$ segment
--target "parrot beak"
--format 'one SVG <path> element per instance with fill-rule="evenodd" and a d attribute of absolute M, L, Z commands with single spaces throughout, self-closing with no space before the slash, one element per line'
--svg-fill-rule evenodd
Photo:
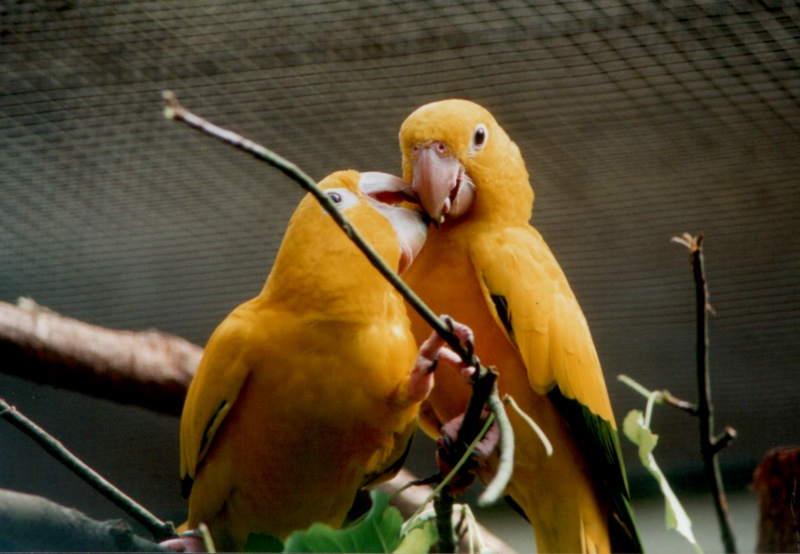
<path fill-rule="evenodd" d="M 393 175 L 377 172 L 363 172 L 361 176 L 359 187 L 373 207 L 380 213 L 389 220 L 396 233 L 401 252 L 401 256 L 398 273 L 405 271 L 411 264 L 424 245 L 428 227 L 424 219 L 424 213 L 420 210 L 401 207 L 401 203 L 418 205 L 418 199 L 411 186 L 401 179 Z"/>
<path fill-rule="evenodd" d="M 392 205 L 398 204 L 402 202 L 410 202 L 418 205 L 418 198 L 411 185 L 399 177 L 390 174 L 379 172 L 362 172 L 360 177 L 359 188 L 371 201 Z"/>
<path fill-rule="evenodd" d="M 457 158 L 449 154 L 448 148 L 443 142 L 433 141 L 425 145 L 415 145 L 413 149 L 413 191 L 419 196 L 422 206 L 433 221 L 439 225 L 450 219 L 454 219 L 467 212 L 474 202 L 475 187 L 464 167 Z"/>

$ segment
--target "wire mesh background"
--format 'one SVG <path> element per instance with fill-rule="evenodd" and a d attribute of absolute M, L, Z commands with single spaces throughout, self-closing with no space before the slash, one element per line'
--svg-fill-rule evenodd
<path fill-rule="evenodd" d="M 693 285 L 686 251 L 668 240 L 685 231 L 706 233 L 706 265 L 716 315 L 711 322 L 712 381 L 718 424 L 736 427 L 740 437 L 720 458 L 735 486 L 743 483 L 767 448 L 800 441 L 796 407 L 800 404 L 800 244 L 797 221 L 800 209 L 800 9 L 795 2 L 713 1 L 403 2 L 141 1 L 37 1 L 0 3 L 0 301 L 26 295 L 63 314 L 119 329 L 159 328 L 202 344 L 228 311 L 260 290 L 301 190 L 275 171 L 162 118 L 159 92 L 169 87 L 187 107 L 274 148 L 318 178 L 341 168 L 400 172 L 397 132 L 405 116 L 422 103 L 448 97 L 467 97 L 488 107 L 523 150 L 536 196 L 533 221 L 554 249 L 584 309 L 600 353 L 618 420 L 644 401 L 615 381 L 624 372 L 650 387 L 666 387 L 679 396 L 694 399 L 694 326 Z M 0 376 L 2 394 L 149 503 L 181 517 L 177 483 L 177 421 Z M 80 489 L 5 428 L 0 428 L 0 486 L 73 498 Z M 678 484 L 691 484 L 699 468 L 695 421 L 665 409 L 657 411 L 654 428 L 661 435 L 660 462 Z M 625 446 L 630 473 L 641 476 L 632 447 Z M 122 447 L 135 451 L 123 465 L 115 462 Z"/>

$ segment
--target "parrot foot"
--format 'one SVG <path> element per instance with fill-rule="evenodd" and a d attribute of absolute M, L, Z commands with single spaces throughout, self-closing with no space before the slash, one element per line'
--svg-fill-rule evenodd
<path fill-rule="evenodd" d="M 439 363 L 443 362 L 457 370 L 467 382 L 472 382 L 475 372 L 475 368 L 464 364 L 460 357 L 447 347 L 445 342 L 434 330 L 420 347 L 416 363 L 411 372 L 410 383 L 410 395 L 411 401 L 421 401 L 426 399 L 433 386 L 433 374 Z M 471 354 L 473 345 L 473 334 L 470 328 L 457 322 L 446 315 L 441 315 L 442 319 L 456 336 L 463 347 Z"/>
<path fill-rule="evenodd" d="M 474 351 L 474 336 L 472 330 L 467 326 L 456 321 L 447 315 L 440 316 L 458 339 L 461 345 L 467 352 L 470 359 Z M 476 371 L 475 367 L 470 365 L 466 365 L 461 358 L 448 348 L 442 347 L 439 352 L 440 356 L 444 355 L 446 363 L 457 369 L 466 382 L 471 383 L 474 379 Z"/>
<path fill-rule="evenodd" d="M 467 460 L 459 469 L 449 483 L 450 492 L 451 496 L 456 497 L 463 495 L 473 484 L 477 471 L 486 465 L 488 460 L 499 444 L 500 434 L 498 426 L 494 423 L 478 443 Z M 443 425 L 441 429 L 442 436 L 437 440 L 436 460 L 441 475 L 448 475 L 459 461 L 468 445 L 462 445 L 461 449 L 456 449 L 458 435 L 462 425 L 464 414 L 461 414 Z M 485 422 L 491 412 L 485 409 L 481 416 L 481 422 Z"/>

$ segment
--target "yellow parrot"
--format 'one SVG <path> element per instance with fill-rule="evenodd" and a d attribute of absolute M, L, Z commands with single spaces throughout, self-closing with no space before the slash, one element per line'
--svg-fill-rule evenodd
<path fill-rule="evenodd" d="M 412 184 L 432 222 L 425 245 L 404 279 L 436 313 L 446 313 L 471 328 L 475 336 L 474 350 L 484 364 L 497 366 L 499 393 L 511 395 L 526 414 L 541 426 L 555 450 L 549 458 L 540 440 L 517 413 L 509 413 L 516 439 L 514 473 L 506 492 L 533 526 L 538 552 L 576 552 L 643 551 L 633 518 L 616 426 L 599 360 L 584 316 L 560 266 L 540 234 L 530 224 L 534 196 L 520 151 L 487 110 L 466 100 L 447 100 L 426 105 L 413 112 L 402 124 L 400 135 L 404 179 Z M 442 425 L 463 413 L 471 390 L 449 372 L 441 372 L 422 412 L 421 426 L 433 437 L 440 435 Z M 412 328 L 419 341 L 426 331 L 425 324 L 412 312 Z M 493 472 L 496 460 L 482 471 Z"/>
<path fill-rule="evenodd" d="M 281 539 L 316 522 L 340 527 L 360 488 L 391 477 L 402 466 L 414 433 L 419 406 L 432 386 L 432 364 L 415 365 L 418 354 L 403 300 L 309 194 L 293 214 L 271 272 L 259 296 L 237 307 L 213 332 L 188 393 L 181 421 L 181 474 L 189 505 L 188 529 L 206 523 L 219 550 L 242 550 L 251 532 L 273 535 Z M 398 271 L 406 268 L 420 248 L 427 232 L 421 213 L 384 202 L 402 199 L 411 188 L 399 178 L 380 173 L 342 171 L 325 178 L 319 185 L 384 260 Z"/>

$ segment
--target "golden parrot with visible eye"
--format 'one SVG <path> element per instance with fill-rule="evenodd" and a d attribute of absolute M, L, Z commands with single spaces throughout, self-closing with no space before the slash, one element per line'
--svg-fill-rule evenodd
<path fill-rule="evenodd" d="M 237 307 L 213 332 L 188 393 L 181 421 L 181 471 L 185 495 L 189 495 L 189 529 L 206 522 L 219 550 L 242 550 L 252 532 L 283 538 L 316 522 L 340 527 L 360 488 L 391 477 L 403 463 L 416 427 L 419 406 L 432 386 L 431 364 L 415 365 L 418 353 L 402 299 L 310 194 L 305 197 L 293 214 L 271 272 L 259 296 Z M 421 214 L 386 202 L 405 198 L 410 185 L 387 174 L 346 171 L 332 174 L 319 184 L 341 211 L 393 269 L 406 269 L 424 241 L 426 230 Z"/>
<path fill-rule="evenodd" d="M 548 458 L 542 443 L 518 414 L 508 412 L 516 437 L 514 472 L 507 490 L 510 500 L 532 524 L 539 552 L 630 552 L 642 550 L 632 513 L 616 425 L 597 353 L 585 318 L 559 264 L 539 233 L 530 224 L 534 197 L 521 153 L 489 112 L 477 104 L 463 100 L 448 100 L 425 105 L 411 114 L 402 125 L 400 135 L 404 179 L 412 184 L 433 224 L 421 253 L 403 278 L 436 313 L 445 312 L 472 329 L 475 335 L 474 350 L 484 364 L 498 367 L 500 394 L 510 394 L 525 413 L 541 426 L 555 450 Z M 438 376 L 421 423 L 428 433 L 437 437 L 443 424 L 463 414 L 471 389 L 447 371 Z M 419 340 L 427 330 L 420 318 L 412 313 L 412 327 Z"/>

